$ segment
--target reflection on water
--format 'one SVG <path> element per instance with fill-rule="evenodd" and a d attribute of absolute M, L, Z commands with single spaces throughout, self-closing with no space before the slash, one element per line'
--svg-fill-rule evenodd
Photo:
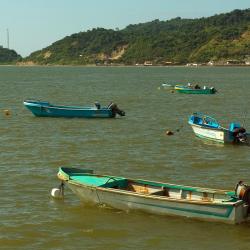
<path fill-rule="evenodd" d="M 77 249 L 127 249 L 153 249 L 194 249 L 198 244 L 201 249 L 246 249 L 249 245 L 249 223 L 234 227 L 222 224 L 202 222 L 180 218 L 155 216 L 137 212 L 126 212 L 105 208 L 84 206 L 67 188 L 65 201 L 55 201 L 50 196 L 50 189 L 59 185 L 56 175 L 59 166 L 79 166 L 91 168 L 100 173 L 196 186 L 203 186 L 226 189 L 232 189 L 239 180 L 249 181 L 249 147 L 216 144 L 196 138 L 191 128 L 187 123 L 188 116 L 194 112 L 199 111 L 216 117 L 223 123 L 227 124 L 232 121 L 244 121 L 244 126 L 250 129 L 250 116 L 245 111 L 250 103 L 248 81 L 250 74 L 250 68 L 231 68 L 139 67 L 25 67 L 0 67 L 1 105 L 0 135 L 1 141 L 1 164 L 0 249 Z M 91 105 L 98 101 L 103 105 L 113 101 L 126 112 L 126 116 L 115 119 L 89 119 L 37 118 L 24 108 L 22 101 L 28 98 L 44 100 L 55 104 L 76 105 Z M 192 80 L 204 84 L 209 82 L 219 90 L 218 94 L 210 96 L 185 95 L 157 89 L 162 82 L 187 82 Z M 174 136 L 166 136 L 166 130 L 174 130 Z M 6 117 L 3 113 L 5 109 L 11 110 L 11 115 Z"/>

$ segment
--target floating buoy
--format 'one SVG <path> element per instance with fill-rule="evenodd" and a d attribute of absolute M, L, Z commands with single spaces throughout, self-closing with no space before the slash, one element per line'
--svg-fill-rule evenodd
<path fill-rule="evenodd" d="M 4 110 L 3 112 L 5 116 L 10 116 L 11 114 L 10 110 Z"/>
<path fill-rule="evenodd" d="M 174 134 L 172 131 L 168 130 L 165 132 L 167 133 L 165 134 L 169 136 Z"/>
<path fill-rule="evenodd" d="M 62 199 L 64 195 L 63 196 L 63 192 L 61 188 L 53 188 L 51 191 L 51 195 L 53 198 Z"/>

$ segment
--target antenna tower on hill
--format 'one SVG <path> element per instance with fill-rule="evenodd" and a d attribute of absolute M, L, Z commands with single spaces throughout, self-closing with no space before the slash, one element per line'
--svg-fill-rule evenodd
<path fill-rule="evenodd" d="M 7 29 L 7 47 L 9 50 L 9 29 Z"/>

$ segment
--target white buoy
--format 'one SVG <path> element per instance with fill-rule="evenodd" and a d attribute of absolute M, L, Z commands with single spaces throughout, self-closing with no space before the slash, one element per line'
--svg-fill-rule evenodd
<path fill-rule="evenodd" d="M 62 189 L 58 188 L 53 188 L 51 191 L 51 195 L 53 198 L 62 199 L 63 198 L 63 194 Z"/>
<path fill-rule="evenodd" d="M 10 110 L 7 110 L 7 109 L 3 111 L 4 115 L 6 116 L 10 116 L 11 114 Z"/>

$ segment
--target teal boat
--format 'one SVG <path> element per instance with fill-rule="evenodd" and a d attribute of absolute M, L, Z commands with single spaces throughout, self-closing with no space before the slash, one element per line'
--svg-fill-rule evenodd
<path fill-rule="evenodd" d="M 198 85 L 189 84 L 184 86 L 178 85 L 176 85 L 174 89 L 175 89 L 175 91 L 179 93 L 190 94 L 214 94 L 218 91 L 213 87 L 209 87 L 205 86 L 201 87 Z"/>
<path fill-rule="evenodd" d="M 73 117 L 82 118 L 112 118 L 116 117 L 117 114 L 121 116 L 125 116 L 125 112 L 122 110 L 120 110 L 116 104 L 112 102 L 107 106 L 103 107 L 97 102 L 92 106 L 70 106 L 54 105 L 48 102 L 44 101 L 29 100 L 25 100 L 23 103 L 26 108 L 32 112 L 35 116 L 42 117 L 58 117 L 75 118 Z"/>
<path fill-rule="evenodd" d="M 210 221 L 218 221 L 227 223 L 236 224 L 249 220 L 250 208 L 250 187 L 245 185 L 241 182 L 238 183 L 234 191 L 230 191 L 207 188 L 194 187 L 151 181 L 140 179 L 133 179 L 115 176 L 94 174 L 92 170 L 62 167 L 59 168 L 58 177 L 62 182 L 61 188 L 59 193 L 63 193 L 62 189 L 65 183 L 84 203 L 93 204 L 103 204 L 117 209 L 126 210 L 134 209 L 141 210 L 145 212 L 164 215 L 181 216 Z"/>

